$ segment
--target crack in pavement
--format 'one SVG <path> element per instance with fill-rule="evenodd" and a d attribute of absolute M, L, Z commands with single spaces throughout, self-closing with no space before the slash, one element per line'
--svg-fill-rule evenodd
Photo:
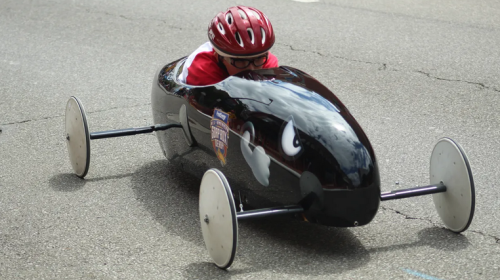
<path fill-rule="evenodd" d="M 481 235 L 487 237 L 493 238 L 496 242 L 498 244 L 500 244 L 500 238 L 493 235 L 484 233 L 476 230 L 470 230 L 470 231 Z"/>
<path fill-rule="evenodd" d="M 291 45 L 280 43 L 276 43 L 276 45 L 282 45 L 290 48 L 290 50 L 316 54 L 323 57 L 330 57 L 347 61 L 367 64 L 374 65 L 381 65 L 378 69 L 380 71 L 386 71 L 388 70 L 398 72 L 403 71 L 395 68 L 388 69 L 388 63 L 381 63 L 359 60 L 340 56 L 332 55 L 326 55 L 318 51 L 313 51 L 301 49 L 296 49 Z M 146 18 L 134 18 L 127 16 L 119 14 L 115 14 L 104 11 L 96 11 L 89 8 L 77 7 L 84 10 L 89 13 L 97 13 L 109 16 L 117 17 L 125 19 L 131 21 L 137 20 L 150 21 L 155 21 L 163 23 L 167 27 L 172 29 L 183 30 L 203 30 L 205 29 L 193 28 L 185 28 L 173 25 L 167 24 L 166 20 Z M 429 73 L 419 70 L 414 70 L 411 72 L 422 74 L 429 78 L 434 79 L 441 81 L 456 82 L 465 83 L 474 85 L 479 86 L 481 90 L 483 89 L 495 91 L 500 93 L 500 89 L 492 86 L 488 86 L 483 83 L 463 80 L 442 78 L 440 77 L 434 76 Z"/>
<path fill-rule="evenodd" d="M 56 116 L 51 116 L 35 119 L 24 120 L 15 122 L 6 123 L 0 124 L 0 126 L 12 125 L 38 121 L 52 119 L 66 116 L 64 115 L 54 115 Z M 98 110 L 86 112 L 84 113 L 87 115 L 114 110 L 117 109 L 124 109 L 140 107 L 144 106 L 151 105 L 151 103 L 146 103 L 148 104 L 142 104 L 124 107 L 114 107 Z M 0 127 L 0 131 L 1 133 L 1 129 Z"/>
<path fill-rule="evenodd" d="M 169 28 L 179 30 L 184 30 L 184 28 L 177 26 L 168 24 L 166 20 L 153 19 L 149 18 L 136 18 L 128 17 L 124 15 L 120 15 L 112 14 L 108 12 L 101 12 L 99 13 L 111 16 L 118 17 L 131 21 L 139 20 L 146 21 L 155 21 L 163 23 L 165 25 Z M 87 11 L 89 11 L 88 8 Z"/>
<path fill-rule="evenodd" d="M 397 210 L 390 208 L 382 206 L 380 206 L 381 209 L 391 211 L 397 214 L 405 217 L 405 219 L 409 219 L 416 220 L 424 221 L 429 223 L 436 227 L 447 229 L 446 227 L 432 221 L 433 220 L 427 219 L 412 217 Z M 479 234 L 485 237 L 487 237 L 491 238 L 495 240 L 495 243 L 500 244 L 500 238 L 490 234 L 475 230 L 469 230 L 469 232 L 471 232 Z"/>
<path fill-rule="evenodd" d="M 422 74 L 430 78 L 442 81 L 457 82 L 465 83 L 479 86 L 481 90 L 482 89 L 493 90 L 493 91 L 500 92 L 500 90 L 494 87 L 485 85 L 485 84 L 478 82 L 473 82 L 464 80 L 452 79 L 441 78 L 439 77 L 433 76 L 429 73 L 419 70 L 415 71 L 412 72 L 414 72 Z"/>
<path fill-rule="evenodd" d="M 191 28 L 181 27 L 174 25 L 168 24 L 166 20 L 156 19 L 152 18 L 136 17 L 136 18 L 119 14 L 114 14 L 109 12 L 103 11 L 91 10 L 90 8 L 78 7 L 80 9 L 84 10 L 88 13 L 91 13 L 100 14 L 117 18 L 121 18 L 130 21 L 154 21 L 162 23 L 167 27 L 171 29 L 182 30 L 180 31 L 187 30 L 194 30 L 199 31 L 205 29 L 197 28 Z"/>
<path fill-rule="evenodd" d="M 34 121 L 38 121 L 51 119 L 63 116 L 64 115 L 55 115 L 57 116 L 42 117 L 44 118 L 34 119 L 25 120 L 14 122 L 6 123 L 0 124 L 0 125 L 4 126 L 9 125 L 19 124 L 26 123 Z"/>
<path fill-rule="evenodd" d="M 384 68 L 381 70 L 386 70 L 387 66 L 387 64 L 383 63 L 378 63 L 366 61 L 358 60 L 344 57 L 338 56 L 332 55 L 334 56 L 328 55 L 326 55 L 320 52 L 316 51 L 312 51 L 300 49 L 297 49 L 290 45 L 279 43 L 275 43 L 278 45 L 282 45 L 288 47 L 293 51 L 297 51 L 311 53 L 316 54 L 323 57 L 331 57 L 339 59 L 353 62 L 357 62 L 367 64 L 376 65 L 380 65 L 379 71 L 381 67 L 382 68 Z"/>
<path fill-rule="evenodd" d="M 409 219 L 425 221 L 430 223 L 437 227 L 444 228 L 446 227 L 441 226 L 429 219 L 425 219 L 421 218 L 412 217 L 397 210 L 390 208 L 382 206 L 380 206 L 381 209 L 391 211 L 397 214 L 401 215 L 405 217 L 405 219 Z"/>
<path fill-rule="evenodd" d="M 330 57 L 347 61 L 367 64 L 374 65 L 381 65 L 378 69 L 380 71 L 390 71 L 401 72 L 401 70 L 394 68 L 389 69 L 388 64 L 386 63 L 379 63 L 367 61 L 358 60 L 334 55 L 326 55 L 318 51 L 312 51 L 300 49 L 297 49 L 290 45 L 277 43 L 277 45 L 282 45 L 290 48 L 290 50 L 295 51 L 311 53 L 324 57 Z M 500 90 L 495 87 L 486 85 L 484 83 L 455 79 L 450 79 L 434 76 L 429 73 L 419 70 L 414 70 L 410 72 L 422 74 L 429 78 L 434 79 L 441 81 L 456 82 L 465 83 L 474 85 L 479 86 L 481 90 L 485 89 L 494 91 L 500 93 Z"/>

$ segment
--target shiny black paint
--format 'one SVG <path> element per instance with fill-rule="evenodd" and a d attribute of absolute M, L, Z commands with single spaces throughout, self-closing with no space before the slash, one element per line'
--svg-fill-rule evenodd
<path fill-rule="evenodd" d="M 181 130 L 156 133 L 165 156 L 174 164 L 178 164 L 200 178 L 207 169 L 214 167 L 222 171 L 229 181 L 234 194 L 242 196 L 242 200 L 255 207 L 271 207 L 304 203 L 305 216 L 309 221 L 332 226 L 353 226 L 368 224 L 377 212 L 380 200 L 380 183 L 378 167 L 373 149 L 362 129 L 338 98 L 315 79 L 297 69 L 285 67 L 242 72 L 215 85 L 200 87 L 182 84 L 177 81 L 177 76 L 185 60 L 181 59 L 162 68 L 154 79 L 152 94 L 153 115 L 155 123 L 179 122 L 179 111 L 182 105 L 186 106 L 190 133 L 197 143 L 192 147 L 188 147 Z M 211 142 L 210 121 L 215 107 L 231 114 L 227 161 L 227 165 L 223 166 L 216 157 Z M 240 146 L 243 132 L 253 130 L 250 147 L 254 152 L 259 145 L 271 159 L 269 182 L 267 187 L 257 181 L 242 153 Z M 281 142 L 285 125 L 293 119 L 297 139 L 302 151 L 294 156 L 285 155 Z"/>

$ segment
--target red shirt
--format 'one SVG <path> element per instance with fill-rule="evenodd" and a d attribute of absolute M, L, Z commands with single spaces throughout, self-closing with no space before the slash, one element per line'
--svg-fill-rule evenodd
<path fill-rule="evenodd" d="M 220 68 L 216 58 L 215 52 L 210 42 L 206 42 L 197 49 L 190 55 L 188 57 L 183 67 L 182 73 L 179 77 L 181 82 L 191 85 L 209 85 L 217 83 L 225 79 L 229 76 L 225 70 Z M 269 52 L 269 56 L 267 61 L 263 66 L 263 68 L 271 68 L 278 67 L 278 58 Z"/>

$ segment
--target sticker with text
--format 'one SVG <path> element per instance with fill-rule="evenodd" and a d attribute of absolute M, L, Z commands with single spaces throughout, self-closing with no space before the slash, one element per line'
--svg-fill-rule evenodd
<path fill-rule="evenodd" d="M 229 114 L 222 111 L 218 109 L 215 109 L 212 117 L 210 127 L 211 125 L 211 139 L 213 147 L 217 157 L 221 161 L 222 166 L 226 166 L 226 161 L 228 145 L 229 131 L 229 125 L 228 127 L 229 119 Z"/>

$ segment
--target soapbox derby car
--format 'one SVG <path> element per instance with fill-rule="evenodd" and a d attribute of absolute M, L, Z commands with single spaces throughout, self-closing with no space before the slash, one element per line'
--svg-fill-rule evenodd
<path fill-rule="evenodd" d="M 70 97 L 66 107 L 66 140 L 71 164 L 77 176 L 83 178 L 88 172 L 90 160 L 90 140 L 155 132 L 162 150 L 167 159 L 200 178 L 199 211 L 202 234 L 208 251 L 216 266 L 225 269 L 232 264 L 236 251 L 238 239 L 238 220 L 285 214 L 295 214 L 310 222 L 335 227 L 350 227 L 366 225 L 375 217 L 381 201 L 431 194 L 438 213 L 447 228 L 458 233 L 467 229 L 472 221 L 475 205 L 475 194 L 473 178 L 467 156 L 461 147 L 449 138 L 440 139 L 430 155 L 430 185 L 381 193 L 379 170 L 374 151 L 364 131 L 339 99 L 317 80 L 300 70 L 289 67 L 245 71 L 210 86 L 191 86 L 178 81 L 185 57 L 161 68 L 154 77 L 151 100 L 154 126 L 89 133 L 84 106 L 76 97 Z"/>

